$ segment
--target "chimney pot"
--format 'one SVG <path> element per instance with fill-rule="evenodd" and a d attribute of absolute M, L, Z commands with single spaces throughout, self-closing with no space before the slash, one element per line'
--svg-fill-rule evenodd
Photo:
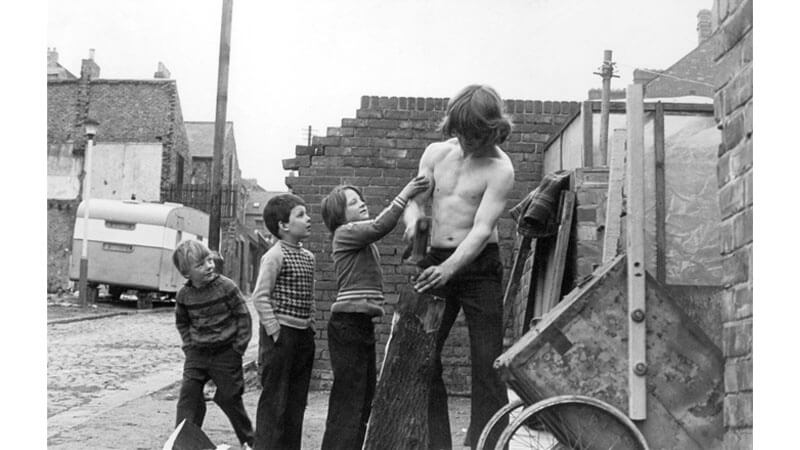
<path fill-rule="evenodd" d="M 158 63 L 157 70 L 154 74 L 154 78 L 159 79 L 169 79 L 171 75 L 170 72 L 163 63 L 164 62 L 159 61 Z"/>
<path fill-rule="evenodd" d="M 712 14 L 711 10 L 705 9 L 701 9 L 697 15 L 697 25 L 698 41 L 698 45 L 705 41 L 711 36 L 713 27 L 712 26 Z"/>

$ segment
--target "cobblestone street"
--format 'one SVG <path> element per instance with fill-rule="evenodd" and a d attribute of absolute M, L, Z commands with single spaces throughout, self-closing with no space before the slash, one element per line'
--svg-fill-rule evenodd
<path fill-rule="evenodd" d="M 91 320 L 50 324 L 47 328 L 48 358 L 47 363 L 47 396 L 48 440 L 71 428 L 78 426 L 128 402 L 155 392 L 180 380 L 183 360 L 180 338 L 174 324 L 173 308 L 162 308 Z M 252 361 L 257 347 L 257 334 L 254 335 L 243 361 Z M 248 303 L 253 318 L 256 313 Z"/>
<path fill-rule="evenodd" d="M 47 326 L 48 363 L 47 370 L 47 439 L 48 449 L 147 449 L 160 448 L 172 430 L 183 360 L 178 332 L 175 328 L 173 308 L 163 307 L 152 310 L 137 312 L 128 311 L 122 315 L 63 323 L 52 323 Z M 303 449 L 316 449 L 320 446 L 327 413 L 328 393 L 324 391 L 310 392 L 304 422 Z M 203 429 L 216 444 L 236 444 L 232 428 L 224 415 L 215 404 L 210 403 Z M 451 428 L 455 447 L 463 441 L 469 416 L 469 399 L 465 397 L 450 397 Z M 254 369 L 251 363 L 246 373 L 245 407 L 254 422 L 259 392 Z M 256 314 L 252 304 L 248 303 L 254 323 L 254 334 L 244 358 L 245 365 L 254 360 L 258 345 Z"/>

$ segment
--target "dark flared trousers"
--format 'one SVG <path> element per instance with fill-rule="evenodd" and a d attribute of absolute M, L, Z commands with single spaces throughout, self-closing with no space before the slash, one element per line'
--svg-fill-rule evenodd
<path fill-rule="evenodd" d="M 315 349 L 314 334 L 312 329 L 296 329 L 282 325 L 277 343 L 265 332 L 264 327 L 260 325 L 259 371 L 262 388 L 257 407 L 255 441 L 254 449 L 267 450 L 289 450 L 301 448 L 303 418 L 306 406 Z"/>
<path fill-rule="evenodd" d="M 216 392 L 213 400 L 219 406 L 229 419 L 241 444 L 247 443 L 252 445 L 254 436 L 251 422 L 243 405 L 242 396 L 244 389 L 244 384 L 242 364 L 242 356 L 230 346 L 215 350 L 209 350 L 187 349 L 182 381 L 177 408 L 176 426 L 184 419 L 202 428 L 206 408 L 203 390 L 204 386 L 209 379 L 213 380 L 216 385 Z"/>
<path fill-rule="evenodd" d="M 494 413 L 508 402 L 506 387 L 493 367 L 493 362 L 502 352 L 503 329 L 502 324 L 502 278 L 503 270 L 497 244 L 488 244 L 475 260 L 456 273 L 443 288 L 432 290 L 432 294 L 445 298 L 446 304 L 441 325 L 437 333 L 436 355 L 429 407 L 430 449 L 452 449 L 448 411 L 447 394 L 442 375 L 441 351 L 459 312 L 463 307 L 469 333 L 471 364 L 471 407 L 470 422 L 464 444 L 474 448 L 483 428 Z M 421 267 L 440 264 L 455 250 L 433 248 L 424 260 L 419 263 Z M 496 437 L 490 437 L 493 443 Z"/>
<path fill-rule="evenodd" d="M 376 359 L 374 326 L 369 315 L 362 313 L 349 313 L 337 312 L 332 314 L 328 324 L 328 343 L 334 379 L 329 399 L 326 428 L 322 443 L 322 450 L 346 450 L 362 448 L 369 418 L 376 385 Z"/>

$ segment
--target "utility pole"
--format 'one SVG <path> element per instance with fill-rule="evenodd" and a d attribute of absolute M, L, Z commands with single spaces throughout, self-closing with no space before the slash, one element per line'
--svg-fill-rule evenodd
<path fill-rule="evenodd" d="M 209 249 L 219 251 L 221 218 L 221 196 L 223 168 L 223 151 L 225 140 L 227 99 L 232 15 L 232 0 L 223 0 L 218 73 L 217 95 L 215 125 L 214 143 L 212 165 L 212 177 L 211 188 L 212 202 L 209 226 Z"/>
<path fill-rule="evenodd" d="M 312 128 L 310 124 L 308 127 L 308 133 L 307 144 L 310 148 L 311 142 Z"/>
<path fill-rule="evenodd" d="M 603 65 L 599 68 L 600 72 L 593 73 L 602 77 L 601 110 L 601 120 L 599 141 L 600 157 L 599 166 L 607 166 L 607 153 L 608 141 L 609 119 L 610 83 L 612 77 L 619 78 L 614 72 L 615 63 L 611 61 L 612 57 L 612 50 L 604 50 Z"/>

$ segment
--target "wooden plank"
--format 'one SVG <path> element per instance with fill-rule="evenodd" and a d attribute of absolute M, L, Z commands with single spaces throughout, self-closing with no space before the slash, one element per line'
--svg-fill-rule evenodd
<path fill-rule="evenodd" d="M 602 253 L 602 264 L 609 262 L 617 255 L 621 230 L 622 196 L 623 185 L 625 177 L 625 157 L 626 133 L 625 129 L 615 129 L 612 135 L 609 169 L 609 178 L 604 229 L 604 237 Z"/>
<path fill-rule="evenodd" d="M 593 167 L 593 115 L 590 101 L 584 101 L 582 110 L 583 130 L 583 160 L 582 167 Z"/>
<path fill-rule="evenodd" d="M 659 101 L 656 105 L 654 120 L 655 185 L 655 210 L 656 266 L 656 277 L 660 283 L 666 283 L 666 225 L 665 162 L 665 141 L 664 118 L 664 105 Z"/>
<path fill-rule="evenodd" d="M 713 104 L 700 104 L 680 103 L 668 102 L 663 104 L 666 115 L 699 115 L 714 114 Z M 609 105 L 610 112 L 615 113 L 626 113 L 626 102 L 610 102 Z M 601 112 L 601 101 L 587 101 L 590 105 L 592 112 Z M 644 104 L 644 112 L 654 112 L 657 103 L 649 102 Z"/>
<path fill-rule="evenodd" d="M 645 215 L 644 186 L 644 114 L 642 85 L 632 84 L 627 87 L 627 151 L 626 191 L 627 197 L 626 232 L 628 315 L 629 384 L 629 417 L 634 420 L 646 420 L 646 378 L 637 368 L 646 368 L 646 331 L 645 320 L 637 321 L 632 318 L 639 313 L 645 318 L 644 219 Z"/>
<path fill-rule="evenodd" d="M 573 214 L 575 202 L 575 194 L 570 191 L 564 191 L 562 194 L 561 220 L 555 246 L 553 250 L 553 256 L 548 262 L 548 266 L 552 267 L 546 286 L 543 307 L 544 314 L 551 310 L 558 302 L 561 297 L 561 290 L 563 279 L 564 269 L 572 224 Z"/>
<path fill-rule="evenodd" d="M 547 262 L 551 259 L 550 255 L 552 247 L 553 238 L 540 238 L 537 242 L 537 246 L 533 261 L 532 272 L 531 294 L 530 294 L 528 307 L 526 309 L 526 327 L 532 319 L 541 319 L 544 313 L 543 308 L 544 290 L 546 282 Z"/>
<path fill-rule="evenodd" d="M 534 265 L 539 240 L 537 239 L 532 241 L 531 245 L 531 249 L 523 265 L 523 270 L 520 282 L 520 286 L 515 300 L 513 321 L 514 325 L 514 335 L 515 339 L 519 339 L 527 330 L 527 323 L 530 319 L 530 315 L 528 310 L 532 294 L 531 289 L 535 278 Z"/>
<path fill-rule="evenodd" d="M 526 262 L 530 253 L 532 243 L 534 240 L 530 237 L 525 236 L 520 239 L 521 235 L 517 234 L 517 240 L 519 243 L 515 251 L 510 277 L 507 283 L 503 298 L 504 318 L 504 324 L 511 324 L 512 330 L 512 335 L 515 339 L 519 337 L 518 330 L 522 329 L 518 326 L 514 318 L 519 316 L 518 311 L 520 309 L 518 293 L 523 281 L 523 275 L 526 269 Z M 529 286 L 530 276 L 527 278 Z M 527 300 L 523 303 L 527 304 Z"/>

